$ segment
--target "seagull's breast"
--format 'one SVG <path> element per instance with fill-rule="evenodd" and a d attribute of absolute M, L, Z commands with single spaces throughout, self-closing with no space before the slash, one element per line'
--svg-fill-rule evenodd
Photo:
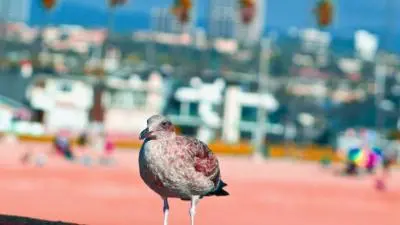
<path fill-rule="evenodd" d="M 162 176 L 162 172 L 159 157 L 160 159 L 160 154 L 157 141 L 146 141 L 142 146 L 139 155 L 139 167 L 140 175 L 143 180 L 151 189 L 157 193 L 162 196 L 168 196 L 167 190 L 163 184 L 161 176 Z"/>
<path fill-rule="evenodd" d="M 164 167 L 162 150 L 160 145 L 161 144 L 154 140 L 150 140 L 152 141 L 147 141 L 143 144 L 139 154 L 139 163 L 140 173 L 142 177 L 145 180 L 146 184 L 148 180 L 152 180 L 156 178 L 153 177 L 160 178 L 158 177 L 162 175 L 162 171 Z"/>
<path fill-rule="evenodd" d="M 142 178 L 149 187 L 161 195 L 168 197 L 175 197 L 186 198 L 194 194 L 202 194 L 210 191 L 213 187 L 212 182 L 208 180 L 200 173 L 198 173 L 193 165 L 193 159 L 181 149 L 183 147 L 176 144 L 175 141 L 168 141 L 152 140 L 146 142 L 142 147 L 139 157 L 140 173 Z"/>
<path fill-rule="evenodd" d="M 176 163 L 170 160 L 171 156 L 169 155 L 168 146 L 162 141 L 152 140 L 148 141 L 143 145 L 139 155 L 139 162 L 140 174 L 145 183 L 153 190 L 162 196 L 167 197 L 180 197 L 180 193 L 182 189 L 182 185 L 180 181 Z"/>

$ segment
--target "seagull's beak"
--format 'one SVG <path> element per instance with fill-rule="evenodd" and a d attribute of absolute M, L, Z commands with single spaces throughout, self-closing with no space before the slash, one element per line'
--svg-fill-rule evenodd
<path fill-rule="evenodd" d="M 151 135 L 151 130 L 150 132 L 148 128 L 144 129 L 140 134 L 139 139 L 142 140 L 146 139 L 147 138 Z"/>

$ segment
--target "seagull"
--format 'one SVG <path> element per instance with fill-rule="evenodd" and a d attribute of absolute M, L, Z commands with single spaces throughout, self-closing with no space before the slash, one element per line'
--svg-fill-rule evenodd
<path fill-rule="evenodd" d="M 200 199 L 206 196 L 227 196 L 230 194 L 222 188 L 228 185 L 221 180 L 220 170 L 218 160 L 206 144 L 194 138 L 182 136 L 176 134 L 174 125 L 166 117 L 159 115 L 153 115 L 147 121 L 147 128 L 140 133 L 140 138 L 143 142 L 139 155 L 139 168 L 141 177 L 148 187 L 158 194 L 162 198 L 163 202 L 164 225 L 168 225 L 169 206 L 168 202 L 168 198 L 178 198 L 182 200 L 191 202 L 189 213 L 191 221 L 191 225 L 194 225 L 194 221 L 196 210 L 196 206 Z"/>

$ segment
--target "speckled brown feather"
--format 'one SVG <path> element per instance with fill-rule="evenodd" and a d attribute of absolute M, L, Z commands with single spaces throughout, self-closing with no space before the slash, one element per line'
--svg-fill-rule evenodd
<path fill-rule="evenodd" d="M 175 139 L 177 145 L 182 147 L 177 151 L 182 151 L 184 154 L 189 153 L 192 160 L 193 166 L 197 172 L 202 173 L 206 177 L 213 182 L 215 186 L 217 186 L 220 176 L 219 164 L 216 157 L 209 148 L 205 144 L 198 140 L 194 138 L 179 136 L 178 135 Z"/>

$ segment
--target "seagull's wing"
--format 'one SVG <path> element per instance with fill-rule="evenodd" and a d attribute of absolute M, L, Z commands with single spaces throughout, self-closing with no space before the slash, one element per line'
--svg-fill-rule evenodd
<path fill-rule="evenodd" d="M 185 152 L 188 162 L 194 167 L 195 171 L 202 174 L 214 183 L 215 186 L 219 183 L 220 173 L 219 164 L 216 155 L 209 149 L 207 145 L 197 139 L 188 137 L 178 136 L 176 139 L 177 143 L 182 151 Z"/>

